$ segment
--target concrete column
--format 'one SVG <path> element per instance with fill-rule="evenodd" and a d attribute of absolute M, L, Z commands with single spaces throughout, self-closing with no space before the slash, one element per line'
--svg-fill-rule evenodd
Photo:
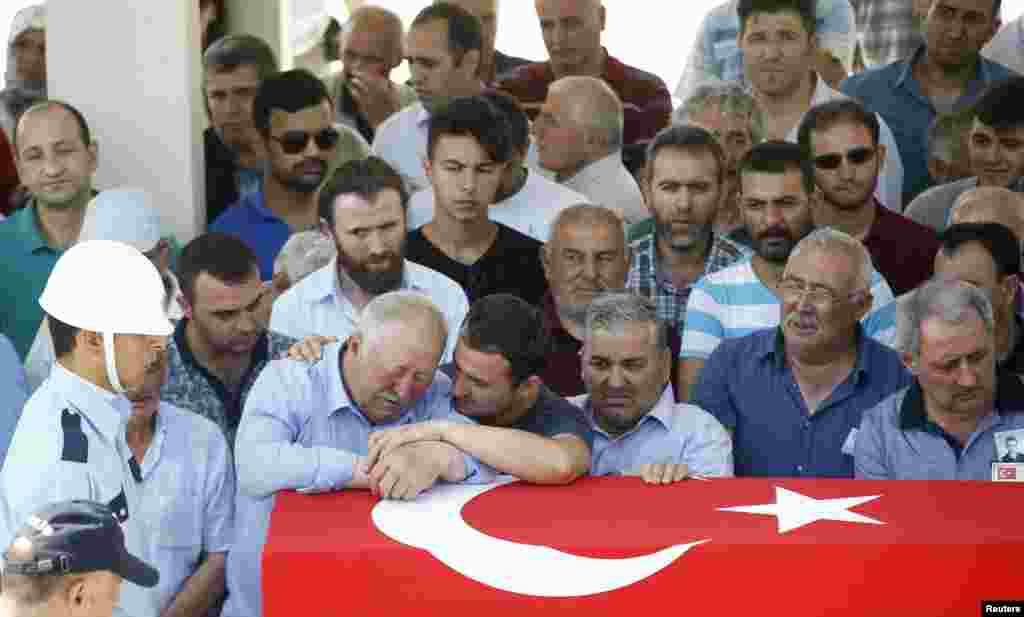
<path fill-rule="evenodd" d="M 96 189 L 135 185 L 153 193 L 165 225 L 184 244 L 204 229 L 205 213 L 202 134 L 205 113 L 200 90 L 200 37 L 197 2 L 171 1 L 105 0 L 96 3 L 77 0 L 48 0 L 47 29 L 48 90 L 52 97 L 70 102 L 83 112 L 98 143 L 99 169 L 96 178 Z"/>
<path fill-rule="evenodd" d="M 274 51 L 283 69 L 291 68 L 291 59 L 287 49 L 288 34 L 287 30 L 288 22 L 286 18 L 288 7 L 285 0 L 225 0 L 225 7 L 227 18 L 227 31 L 231 34 L 249 34 L 260 38 L 267 42 Z"/>

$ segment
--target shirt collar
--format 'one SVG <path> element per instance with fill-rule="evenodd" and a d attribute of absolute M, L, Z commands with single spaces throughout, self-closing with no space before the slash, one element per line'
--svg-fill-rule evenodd
<path fill-rule="evenodd" d="M 415 118 L 415 126 L 425 129 L 430 119 L 430 113 L 421 102 L 417 101 L 415 104 L 418 107 L 414 108 Z"/>
<path fill-rule="evenodd" d="M 786 366 L 785 345 L 785 340 L 781 325 L 774 330 L 774 335 L 763 337 L 759 342 L 759 347 L 755 352 L 760 361 L 772 361 L 774 368 L 781 370 Z M 852 372 L 855 384 L 859 384 L 862 379 L 870 372 L 870 356 L 867 352 L 866 347 L 868 337 L 864 334 L 862 326 L 859 322 L 856 326 L 857 355 Z"/>
<path fill-rule="evenodd" d="M 36 202 L 33 198 L 23 209 L 10 216 L 16 226 L 19 235 L 23 242 L 26 253 L 32 254 L 42 249 L 53 251 L 54 249 L 48 244 L 43 235 L 39 225 Z"/>
<path fill-rule="evenodd" d="M 337 256 L 325 266 L 307 276 L 301 284 L 308 285 L 309 296 L 318 301 L 336 300 L 351 303 L 340 291 L 339 286 Z M 428 288 L 415 282 L 410 273 L 413 268 L 411 262 L 403 259 L 403 269 L 402 278 L 399 289 L 420 291 L 426 293 Z"/>
<path fill-rule="evenodd" d="M 283 222 L 278 216 L 265 205 L 263 190 L 248 192 L 242 196 L 242 203 L 253 211 L 257 215 L 266 221 Z"/>
<path fill-rule="evenodd" d="M 922 389 L 919 382 L 915 379 L 908 389 L 899 409 L 899 428 L 904 431 L 915 430 L 926 430 L 929 425 L 939 426 L 928 418 Z M 1015 375 L 1009 374 L 1004 375 L 997 372 L 996 400 L 993 411 L 979 422 L 979 430 L 985 424 L 992 426 L 998 425 L 1001 420 L 1001 415 L 999 410 L 1009 403 L 1012 396 L 1018 396 L 1022 388 L 1019 378 Z M 1011 378 L 1015 378 L 1016 383 L 1011 383 Z"/>
<path fill-rule="evenodd" d="M 913 79 L 913 68 L 926 52 L 926 43 L 921 43 L 909 58 L 902 60 L 903 66 L 896 83 L 897 87 L 901 86 L 907 81 Z M 971 88 L 972 84 L 978 81 L 986 84 L 991 82 L 993 78 L 990 68 L 988 60 L 979 54 L 976 73 L 968 83 L 964 93 L 966 94 L 974 91 L 978 88 Z"/>
<path fill-rule="evenodd" d="M 202 366 L 195 357 L 189 346 L 185 330 L 189 320 L 183 317 L 176 325 L 173 338 L 182 362 L 185 366 L 197 371 L 209 380 L 219 381 Z M 246 375 L 250 374 L 259 367 L 263 367 L 270 358 L 270 344 L 267 332 L 262 332 L 253 350 L 253 355 Z"/>
<path fill-rule="evenodd" d="M 670 382 L 664 388 L 658 400 L 650 411 L 641 418 L 634 427 L 619 436 L 613 437 L 607 434 L 598 424 L 594 415 L 589 394 L 585 398 L 583 408 L 585 417 L 593 430 L 612 440 L 618 440 L 624 438 L 637 431 L 641 426 L 649 421 L 654 421 L 660 424 L 667 430 L 671 430 L 673 416 L 675 412 L 675 395 Z"/>
<path fill-rule="evenodd" d="M 55 362 L 52 367 L 48 383 L 53 390 L 65 395 L 71 411 L 83 415 L 93 424 L 103 436 L 115 442 L 120 431 L 122 423 L 129 413 L 129 407 L 127 399 L 101 388 L 66 369 L 59 362 Z"/>

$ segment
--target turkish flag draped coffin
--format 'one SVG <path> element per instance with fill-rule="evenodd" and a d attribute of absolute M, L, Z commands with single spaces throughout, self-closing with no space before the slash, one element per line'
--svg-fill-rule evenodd
<path fill-rule="evenodd" d="M 291 492 L 278 495 L 263 558 L 265 617 L 291 617 L 295 615 L 427 616 L 470 613 L 490 617 L 513 615 L 628 615 L 651 609 L 689 615 L 777 614 L 792 617 L 831 615 L 978 615 L 982 600 L 1024 600 L 1024 486 L 975 482 L 876 482 L 845 480 L 746 479 L 690 480 L 672 486 L 649 486 L 634 478 L 586 478 L 568 487 L 543 487 L 520 484 L 438 487 L 411 503 L 379 501 L 363 490 L 305 497 Z"/>

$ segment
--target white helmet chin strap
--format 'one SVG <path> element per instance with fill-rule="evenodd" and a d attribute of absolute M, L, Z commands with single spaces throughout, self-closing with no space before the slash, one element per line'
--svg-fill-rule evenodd
<path fill-rule="evenodd" d="M 114 334 L 109 332 L 102 333 L 104 345 L 104 351 L 107 376 L 112 388 L 117 394 L 122 395 L 126 393 L 119 380 L 115 359 L 114 340 Z"/>

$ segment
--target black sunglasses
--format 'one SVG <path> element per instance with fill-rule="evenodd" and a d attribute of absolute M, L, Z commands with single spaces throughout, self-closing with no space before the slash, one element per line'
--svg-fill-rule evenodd
<path fill-rule="evenodd" d="M 875 149 L 866 147 L 858 147 L 847 151 L 845 154 L 846 159 L 853 165 L 860 166 L 873 158 L 875 154 Z M 832 170 L 836 169 L 841 165 L 844 155 L 839 153 L 832 153 L 814 157 L 815 166 L 821 169 L 828 170 Z"/>
<path fill-rule="evenodd" d="M 312 137 L 320 150 L 328 150 L 334 147 L 340 136 L 339 132 L 333 128 L 329 127 L 323 129 L 314 135 L 304 131 L 295 130 L 286 132 L 280 136 L 270 136 L 280 144 L 283 151 L 287 154 L 293 155 L 298 154 L 305 150 L 309 142 Z"/>

